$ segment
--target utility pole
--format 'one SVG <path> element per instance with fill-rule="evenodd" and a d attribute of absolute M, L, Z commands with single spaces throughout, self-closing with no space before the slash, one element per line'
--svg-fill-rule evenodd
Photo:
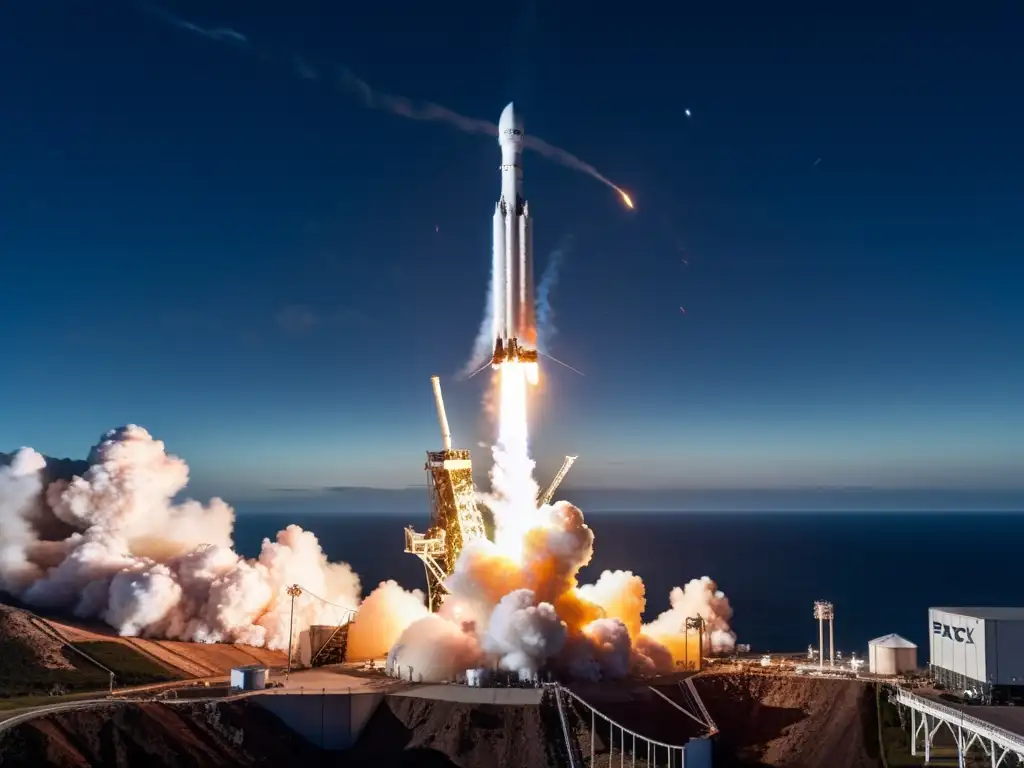
<path fill-rule="evenodd" d="M 700 672 L 702 668 L 703 654 L 703 636 L 706 624 L 702 616 L 698 614 L 694 617 L 687 617 L 685 621 L 685 627 L 687 639 L 686 645 L 688 654 L 688 631 L 692 629 L 698 631 L 698 653 L 697 658 L 696 671 Z"/>
<path fill-rule="evenodd" d="M 290 674 L 292 659 L 293 626 L 294 614 L 294 599 L 302 594 L 302 588 L 297 584 L 293 584 L 287 588 L 287 593 L 291 599 L 289 627 L 289 637 L 288 654 L 286 676 L 286 680 L 290 678 Z"/>

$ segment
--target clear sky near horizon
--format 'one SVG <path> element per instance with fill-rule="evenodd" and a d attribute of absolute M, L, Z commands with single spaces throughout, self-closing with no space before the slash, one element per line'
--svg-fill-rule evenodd
<path fill-rule="evenodd" d="M 356 11 L 309 0 L 182 0 L 160 6 L 193 29 L 127 0 L 40 0 L 0 4 L 0 344 L 0 451 L 28 444 L 49 455 L 83 457 L 105 428 L 139 422 L 188 461 L 202 492 L 255 496 L 270 488 L 422 485 L 422 451 L 439 443 L 428 378 L 442 374 L 456 441 L 476 450 L 489 433 L 480 405 L 487 377 L 459 381 L 483 315 L 490 265 L 491 214 L 500 189 L 496 139 L 366 108 L 337 75 L 343 65 L 378 89 L 493 122 L 514 98 L 528 131 L 578 156 L 633 194 L 638 209 L 629 212 L 606 186 L 533 153 L 524 156 L 524 185 L 534 218 L 538 277 L 558 244 L 573 239 L 552 295 L 557 329 L 550 351 L 587 375 L 547 364 L 535 404 L 534 450 L 547 477 L 565 453 L 581 454 L 568 482 L 576 487 L 745 489 L 850 486 L 988 490 L 1024 487 L 1024 301 L 1020 213 L 1024 199 L 1024 110 L 1018 97 L 1020 3 L 857 5 L 840 12 L 818 3 L 675 7 L 642 3 L 605 15 L 583 2 L 505 4 L 380 2 Z"/>

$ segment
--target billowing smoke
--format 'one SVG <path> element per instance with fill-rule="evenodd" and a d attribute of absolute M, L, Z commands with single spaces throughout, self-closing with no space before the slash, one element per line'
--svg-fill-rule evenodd
<path fill-rule="evenodd" d="M 669 596 L 671 608 L 659 615 L 657 619 L 643 627 L 643 633 L 666 646 L 677 660 L 688 653 L 690 661 L 695 659 L 696 643 L 696 631 L 686 631 L 686 618 L 700 616 L 705 622 L 703 651 L 724 652 L 734 649 L 736 637 L 728 625 L 733 613 L 727 597 L 710 577 L 705 576 L 699 579 L 693 579 L 683 587 L 674 587 Z M 688 635 L 690 646 L 686 648 L 685 639 Z"/>
<path fill-rule="evenodd" d="M 578 572 L 591 561 L 595 539 L 580 510 L 566 501 L 538 507 L 526 426 L 526 379 L 521 364 L 507 363 L 500 367 L 498 392 L 499 432 L 495 446 L 490 492 L 480 496 L 495 518 L 495 541 L 475 541 L 465 547 L 445 585 L 449 592 L 441 612 L 408 627 L 392 650 L 391 666 L 414 670 L 414 680 L 453 680 L 466 670 L 452 659 L 534 675 L 544 670 L 577 679 L 617 679 L 631 673 L 646 675 L 671 672 L 679 662 L 695 662 L 701 653 L 697 632 L 687 632 L 687 619 L 705 619 L 704 651 L 727 651 L 735 641 L 728 624 L 732 614 L 727 600 L 711 579 L 694 580 L 670 593 L 671 607 L 648 626 L 641 623 L 647 602 L 642 578 L 629 571 L 604 571 L 594 585 L 578 585 Z M 451 653 L 439 649 L 439 643 L 452 643 Z"/>
<path fill-rule="evenodd" d="M 347 641 L 346 660 L 359 661 L 382 658 L 388 653 L 408 626 L 429 615 L 424 593 L 418 590 L 406 591 L 394 581 L 390 580 L 382 583 L 362 601 L 357 618 L 349 628 Z"/>
<path fill-rule="evenodd" d="M 279 532 L 274 542 L 265 538 L 258 558 L 247 561 L 232 551 L 233 510 L 219 498 L 205 505 L 190 500 L 176 505 L 172 500 L 187 484 L 188 468 L 182 460 L 165 452 L 164 445 L 141 427 L 132 425 L 108 432 L 91 452 L 85 472 L 46 483 L 46 460 L 30 448 L 22 448 L 0 472 L 0 587 L 31 605 L 101 619 L 123 634 L 212 642 L 237 642 L 283 650 L 288 644 L 290 599 L 285 589 L 299 583 L 305 591 L 294 600 L 295 632 L 313 623 L 339 623 L 359 604 L 360 581 L 347 564 L 329 564 L 314 534 L 293 525 Z"/>
<path fill-rule="evenodd" d="M 430 614 L 406 628 L 388 655 L 387 666 L 388 672 L 394 675 L 418 681 L 437 681 L 454 680 L 459 674 L 480 664 L 483 657 L 473 626 L 444 619 L 435 614 Z"/>
<path fill-rule="evenodd" d="M 423 681 L 453 680 L 470 668 L 486 666 L 534 676 L 547 670 L 568 677 L 596 680 L 669 672 L 681 661 L 695 661 L 701 653 L 733 648 L 730 603 L 710 578 L 696 579 L 670 593 L 670 608 L 648 625 L 641 624 L 647 598 L 641 578 L 630 571 L 605 571 L 593 585 L 579 585 L 578 572 L 592 560 L 595 538 L 579 509 L 566 501 L 539 506 L 525 427 L 526 375 L 513 363 L 500 369 L 500 426 L 490 493 L 482 498 L 496 516 L 495 541 L 479 540 L 466 545 L 446 583 L 449 593 L 439 614 L 429 614 L 421 591 L 407 592 L 393 581 L 383 582 L 360 604 L 360 581 L 347 565 L 329 563 L 314 535 L 292 524 L 264 543 L 257 559 L 245 560 L 232 550 L 233 511 L 222 501 L 173 503 L 188 481 L 188 466 L 140 427 L 130 426 L 109 432 L 93 450 L 85 467 L 48 461 L 25 447 L 0 468 L 0 587 L 29 604 L 105 621 L 123 634 L 211 642 L 236 642 L 284 650 L 289 643 L 290 584 L 303 587 L 294 600 L 295 633 L 313 624 L 342 624 L 350 620 L 347 655 L 354 660 L 387 656 L 391 671 Z M 704 648 L 686 624 L 699 615 L 705 621 Z M 75 470 L 55 478 L 56 470 Z"/>

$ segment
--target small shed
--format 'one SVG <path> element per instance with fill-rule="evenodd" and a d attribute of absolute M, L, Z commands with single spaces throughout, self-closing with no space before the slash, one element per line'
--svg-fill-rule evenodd
<path fill-rule="evenodd" d="M 889 634 L 869 641 L 869 670 L 871 674 L 890 676 L 916 672 L 917 668 L 917 646 L 912 642 L 896 634 Z"/>
<path fill-rule="evenodd" d="M 231 673 L 231 687 L 235 689 L 246 691 L 261 690 L 266 687 L 267 671 L 266 667 L 259 665 L 250 665 L 232 668 Z"/>

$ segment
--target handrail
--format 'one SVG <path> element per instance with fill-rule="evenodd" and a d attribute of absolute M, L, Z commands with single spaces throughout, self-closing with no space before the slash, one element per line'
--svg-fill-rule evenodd
<path fill-rule="evenodd" d="M 704 727 L 708 727 L 706 723 L 702 721 L 695 715 L 685 709 L 677 703 L 673 701 L 666 695 L 652 686 L 648 686 L 649 689 L 679 711 L 691 719 L 699 725 Z"/>
<path fill-rule="evenodd" d="M 671 744 L 650 738 L 625 727 L 587 702 L 578 695 L 569 689 L 561 686 L 557 686 L 562 690 L 606 720 L 613 726 L 618 728 L 625 733 L 654 745 L 666 748 L 672 750 L 685 750 L 685 745 L 675 744 Z"/>
<path fill-rule="evenodd" d="M 692 677 L 687 677 L 685 683 L 697 704 L 706 722 L 712 733 L 718 733 L 717 726 L 704 704 L 702 699 L 697 691 Z"/>
<path fill-rule="evenodd" d="M 897 686 L 897 699 L 905 704 L 912 703 L 918 707 L 927 707 L 932 709 L 955 722 L 971 725 L 973 729 L 986 731 L 986 735 L 997 737 L 1020 752 L 1024 752 L 1024 737 L 985 721 L 967 714 L 960 710 L 921 696 L 912 693 Z"/>
<path fill-rule="evenodd" d="M 570 768 L 576 768 L 575 753 L 573 742 L 570 736 L 570 732 L 560 693 L 561 689 L 559 686 L 554 689 L 556 703 L 567 750 Z"/>

